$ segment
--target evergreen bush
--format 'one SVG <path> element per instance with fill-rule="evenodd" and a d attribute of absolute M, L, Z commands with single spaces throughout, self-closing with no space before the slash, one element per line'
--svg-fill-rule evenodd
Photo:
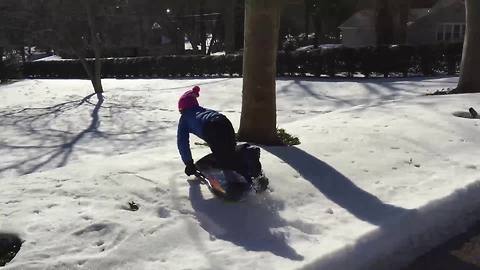
<path fill-rule="evenodd" d="M 279 51 L 277 59 L 277 76 L 311 76 L 318 77 L 327 75 L 331 77 L 339 75 L 351 77 L 359 73 L 367 77 L 374 75 L 381 75 L 385 77 L 401 75 L 405 77 L 411 74 L 429 76 L 437 74 L 446 74 L 453 75 L 458 73 L 462 52 L 462 44 L 442 44 L 438 45 L 427 45 L 416 47 L 402 45 L 356 48 L 337 47 L 333 48 L 316 48 L 293 51 Z M 149 78 L 232 76 L 242 76 L 243 60 L 242 54 L 233 54 L 231 55 L 210 56 L 192 55 L 120 58 L 108 58 L 102 59 L 102 77 L 107 78 Z M 56 61 L 41 61 L 25 63 L 23 67 L 24 76 L 31 78 L 48 78 L 83 79 L 87 77 L 79 60 L 60 60 Z M 93 66 L 93 59 L 88 59 L 88 64 Z"/>

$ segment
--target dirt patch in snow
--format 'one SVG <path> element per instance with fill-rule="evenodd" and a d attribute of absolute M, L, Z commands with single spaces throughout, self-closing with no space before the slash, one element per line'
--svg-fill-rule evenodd
<path fill-rule="evenodd" d="M 5 265 L 13 259 L 16 255 L 20 249 L 22 244 L 22 240 L 16 235 L 14 234 L 0 233 L 0 267 Z"/>

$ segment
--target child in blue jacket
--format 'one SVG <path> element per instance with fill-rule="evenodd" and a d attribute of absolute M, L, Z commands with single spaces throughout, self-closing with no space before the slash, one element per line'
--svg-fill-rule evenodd
<path fill-rule="evenodd" d="M 221 168 L 226 169 L 235 169 L 235 150 L 236 144 L 235 133 L 232 125 L 228 118 L 219 112 L 199 106 L 197 99 L 199 96 L 200 88 L 196 85 L 193 89 L 186 92 L 182 95 L 178 103 L 178 108 L 181 114 L 178 126 L 177 137 L 177 144 L 182 160 L 186 166 L 185 173 L 189 176 L 195 174 L 196 168 L 194 164 L 190 148 L 189 139 L 189 133 L 194 134 L 208 143 L 216 160 Z"/>
<path fill-rule="evenodd" d="M 196 86 L 184 93 L 179 100 L 178 104 L 178 108 L 181 114 L 178 125 L 177 136 L 177 144 L 182 160 L 185 165 L 185 174 L 189 176 L 194 175 L 197 170 L 193 160 L 190 148 L 189 139 L 190 132 L 208 143 L 216 162 L 217 166 L 222 169 L 233 170 L 240 174 L 251 184 L 253 183 L 255 190 L 262 191 L 266 189 L 268 184 L 268 179 L 262 175 L 251 175 L 250 170 L 251 166 L 246 166 L 246 161 L 236 155 L 236 141 L 234 129 L 231 123 L 227 117 L 217 111 L 201 107 L 197 100 L 200 91 L 200 87 Z M 258 151 L 257 162 L 259 157 Z"/>

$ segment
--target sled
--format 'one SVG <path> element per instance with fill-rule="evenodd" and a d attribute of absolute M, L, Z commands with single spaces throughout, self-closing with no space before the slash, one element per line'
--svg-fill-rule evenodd
<path fill-rule="evenodd" d="M 211 170 L 203 172 L 199 170 L 194 175 L 199 179 L 202 184 L 206 185 L 210 192 L 216 197 L 223 200 L 233 202 L 240 201 L 246 197 L 250 192 L 252 190 L 251 185 L 246 182 L 238 181 L 238 179 L 232 179 L 224 177 L 219 177 L 214 175 Z"/>

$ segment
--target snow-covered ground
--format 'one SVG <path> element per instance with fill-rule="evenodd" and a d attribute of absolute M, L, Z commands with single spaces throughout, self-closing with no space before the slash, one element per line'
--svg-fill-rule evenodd
<path fill-rule="evenodd" d="M 212 197 L 205 187 L 188 181 L 176 149 L 177 99 L 184 91 L 197 84 L 202 88 L 200 104 L 223 111 L 238 128 L 241 105 L 241 79 L 219 79 L 199 80 L 104 80 L 105 99 L 100 101 L 91 93 L 90 82 L 79 80 L 25 80 L 0 87 L 0 185 L 0 233 L 15 233 L 24 241 L 20 252 L 4 269 L 337 269 L 396 269 L 450 236 L 460 232 L 479 217 L 480 201 L 479 120 L 455 117 L 452 113 L 477 106 L 480 100 L 476 95 L 424 96 L 428 92 L 455 86 L 458 78 L 326 80 L 301 80 L 281 79 L 277 81 L 278 126 L 301 139 L 299 147 L 264 147 L 261 161 L 275 191 L 264 195 L 252 196 L 240 203 L 225 203 Z M 210 150 L 193 139 L 192 144 L 194 158 L 201 157 Z M 141 207 L 137 212 L 128 211 L 128 202 L 133 200 Z"/>

